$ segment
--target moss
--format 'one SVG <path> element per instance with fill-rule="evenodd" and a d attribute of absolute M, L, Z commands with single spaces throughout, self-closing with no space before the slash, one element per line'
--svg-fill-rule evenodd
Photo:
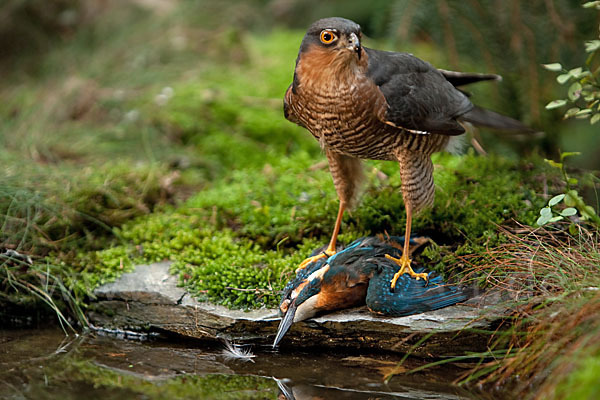
<path fill-rule="evenodd" d="M 190 292 L 200 298 L 207 299 L 232 307 L 244 308 L 262 306 L 273 307 L 277 305 L 279 300 L 279 292 L 291 277 L 291 267 L 301 262 L 305 254 L 319 245 L 314 241 L 307 240 L 299 247 L 299 251 L 289 254 L 279 251 L 265 251 L 253 242 L 246 240 L 235 240 L 229 234 L 205 237 L 193 248 L 188 248 L 178 256 L 178 260 L 173 265 L 172 271 L 180 274 L 181 283 L 186 286 Z"/>
<path fill-rule="evenodd" d="M 268 165 L 259 170 L 239 170 L 232 173 L 231 178 L 206 191 L 202 192 L 190 199 L 187 205 L 190 209 L 209 210 L 215 217 L 216 226 L 233 226 L 238 235 L 248 237 L 264 246 L 271 246 L 285 238 L 297 243 L 302 237 L 326 233 L 333 222 L 337 201 L 329 173 L 325 170 L 309 170 L 309 164 L 316 162 L 303 153 L 290 158 L 285 158 L 279 161 L 276 167 Z"/>
<path fill-rule="evenodd" d="M 554 394 L 554 398 L 561 399 L 568 399 L 581 400 L 596 399 L 600 397 L 600 387 L 598 384 L 598 372 L 600 369 L 600 354 L 593 354 L 584 356 L 577 361 L 577 368 L 573 370 L 570 374 L 566 375 L 557 386 Z"/>

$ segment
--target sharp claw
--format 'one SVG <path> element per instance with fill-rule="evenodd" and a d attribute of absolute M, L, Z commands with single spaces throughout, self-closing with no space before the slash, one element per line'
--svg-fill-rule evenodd
<path fill-rule="evenodd" d="M 327 251 L 324 251 L 319 254 L 314 256 L 312 256 L 307 258 L 301 262 L 295 271 L 296 274 L 300 271 L 305 268 L 311 263 L 316 261 L 322 258 L 328 258 L 334 254 L 336 253 L 332 251 L 330 255 Z"/>
<path fill-rule="evenodd" d="M 395 274 L 393 278 L 392 278 L 390 290 L 393 292 L 395 291 L 396 282 L 400 275 L 396 274 Z"/>
<path fill-rule="evenodd" d="M 410 265 L 411 261 L 408 257 L 404 257 L 404 255 L 400 258 L 396 258 L 390 255 L 385 254 L 385 257 L 393 261 L 399 265 L 400 269 L 394 276 L 391 281 L 390 288 L 391 291 L 394 292 L 396 283 L 400 276 L 406 273 L 417 280 L 424 279 L 427 285 L 429 281 L 427 273 L 415 273 Z"/>
<path fill-rule="evenodd" d="M 322 253 L 317 255 L 309 257 L 301 262 L 297 269 L 296 268 L 295 273 L 297 273 L 303 269 L 311 263 L 321 258 L 326 257 L 326 253 Z"/>

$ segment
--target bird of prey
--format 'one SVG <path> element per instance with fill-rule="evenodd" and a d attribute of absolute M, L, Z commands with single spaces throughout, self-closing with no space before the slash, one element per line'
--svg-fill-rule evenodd
<path fill-rule="evenodd" d="M 277 346 L 292 324 L 312 317 L 321 313 L 358 306 L 366 304 L 371 312 L 391 316 L 405 316 L 443 308 L 466 300 L 468 296 L 465 288 L 444 284 L 441 275 L 432 274 L 427 285 L 423 280 L 418 282 L 405 274 L 398 279 L 395 293 L 389 291 L 389 282 L 398 268 L 395 262 L 387 257 L 389 255 L 400 256 L 399 244 L 406 240 L 401 237 L 391 237 L 384 239 L 377 237 L 366 237 L 355 240 L 344 249 L 329 257 L 316 259 L 298 273 L 295 279 L 289 282 L 284 289 L 279 308 L 282 317 L 273 346 Z M 418 247 L 424 242 L 414 237 L 408 241 L 411 246 Z"/>
<path fill-rule="evenodd" d="M 466 94 L 456 87 L 479 81 L 498 79 L 498 75 L 462 73 L 437 69 L 430 64 L 408 53 L 382 51 L 363 47 L 361 43 L 361 27 L 348 19 L 334 17 L 318 20 L 310 26 L 302 41 L 296 63 L 293 80 L 284 97 L 284 114 L 287 119 L 309 130 L 320 143 L 325 152 L 339 200 L 339 209 L 331 238 L 324 253 L 308 258 L 299 265 L 298 270 L 316 260 L 335 254 L 337 237 L 345 210 L 355 205 L 362 177 L 361 159 L 390 160 L 399 162 L 402 185 L 402 193 L 406 211 L 406 222 L 404 250 L 401 257 L 392 259 L 401 267 L 390 281 L 390 289 L 394 290 L 398 278 L 406 273 L 417 279 L 427 279 L 427 274 L 413 272 L 409 255 L 409 241 L 413 214 L 432 204 L 434 197 L 433 166 L 430 155 L 447 148 L 450 137 L 466 132 L 462 124 L 469 123 L 503 130 L 530 131 L 527 127 L 515 120 L 473 105 Z"/>

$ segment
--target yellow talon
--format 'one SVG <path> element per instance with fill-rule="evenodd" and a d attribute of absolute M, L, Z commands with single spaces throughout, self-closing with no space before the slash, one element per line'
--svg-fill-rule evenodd
<path fill-rule="evenodd" d="M 385 255 L 385 257 L 395 262 L 400 266 L 400 270 L 395 274 L 391 281 L 391 289 L 394 290 L 396 285 L 396 283 L 400 276 L 406 273 L 417 280 L 423 279 L 428 282 L 428 273 L 415 273 L 411 266 L 411 260 L 408 256 L 402 255 L 401 258 L 396 258 L 389 255 Z"/>
<path fill-rule="evenodd" d="M 303 269 L 309 264 L 318 260 L 325 257 L 329 257 L 334 254 L 335 254 L 335 251 L 331 252 L 327 250 L 327 251 L 321 253 L 317 255 L 309 257 L 301 262 L 297 269 L 296 268 L 295 273 L 297 273 Z"/>
<path fill-rule="evenodd" d="M 300 263 L 298 267 L 295 271 L 296 274 L 307 266 L 307 265 L 320 259 L 326 257 L 328 258 L 336 253 L 336 244 L 337 238 L 341 224 L 342 219 L 345 208 L 345 203 L 342 201 L 340 201 L 337 218 L 333 232 L 329 243 L 327 247 L 324 251 L 317 255 L 309 257 Z"/>

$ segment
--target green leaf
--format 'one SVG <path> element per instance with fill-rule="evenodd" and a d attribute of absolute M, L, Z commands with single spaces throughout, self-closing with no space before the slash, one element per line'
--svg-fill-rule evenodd
<path fill-rule="evenodd" d="M 552 223 L 555 222 L 562 220 L 565 217 L 561 216 L 554 216 L 556 217 L 552 217 L 548 222 Z"/>
<path fill-rule="evenodd" d="M 567 92 L 568 96 L 571 101 L 575 101 L 580 98 L 581 94 L 582 86 L 579 82 L 574 82 L 569 88 Z"/>
<path fill-rule="evenodd" d="M 570 177 L 569 177 L 567 181 L 568 181 L 569 185 L 577 185 L 578 183 L 578 179 Z"/>
<path fill-rule="evenodd" d="M 598 122 L 599 120 L 600 122 L 600 113 L 595 114 L 592 118 L 591 117 L 590 124 L 594 124 Z"/>
<path fill-rule="evenodd" d="M 600 40 L 592 40 L 590 41 L 586 41 L 585 44 L 585 48 L 586 52 L 592 52 L 596 51 L 600 49 Z"/>
<path fill-rule="evenodd" d="M 576 67 L 578 68 L 571 69 L 568 73 L 571 77 L 578 78 L 580 74 L 581 74 L 583 70 L 582 67 Z"/>
<path fill-rule="evenodd" d="M 580 111 L 580 108 L 578 107 L 574 107 L 569 109 L 565 112 L 564 118 L 569 118 L 575 116 L 576 113 Z"/>
<path fill-rule="evenodd" d="M 565 208 L 565 209 L 561 211 L 560 215 L 565 217 L 572 216 L 577 214 L 577 210 L 575 208 L 571 207 L 567 208 Z"/>
<path fill-rule="evenodd" d="M 568 157 L 577 156 L 581 155 L 581 152 L 562 152 L 560 156 L 561 161 Z"/>
<path fill-rule="evenodd" d="M 563 99 L 559 99 L 561 100 L 556 100 L 552 101 L 545 106 L 545 108 L 549 110 L 558 108 L 563 106 L 568 103 L 567 102 L 567 101 Z"/>
<path fill-rule="evenodd" d="M 590 72 L 586 70 L 586 71 L 581 72 L 573 77 L 573 78 L 578 80 L 582 82 L 583 82 L 583 78 L 590 76 L 592 76 L 591 72 Z"/>
<path fill-rule="evenodd" d="M 562 169 L 562 163 L 558 163 L 550 159 L 545 159 L 544 161 L 551 166 L 560 169 Z"/>
<path fill-rule="evenodd" d="M 565 194 L 559 194 L 550 199 L 547 205 L 551 207 L 557 204 L 563 200 L 565 196 Z"/>
<path fill-rule="evenodd" d="M 543 217 L 548 217 L 548 219 L 552 217 L 552 212 L 550 208 L 551 207 L 545 207 L 540 210 L 540 215 Z"/>
<path fill-rule="evenodd" d="M 559 63 L 552 63 L 550 64 L 542 64 L 542 67 L 550 71 L 557 72 L 561 71 L 563 68 L 561 64 Z"/>
<path fill-rule="evenodd" d="M 586 205 L 581 212 L 583 214 L 584 214 L 589 217 L 594 216 L 596 213 L 593 207 L 588 205 Z"/>
<path fill-rule="evenodd" d="M 562 85 L 562 84 L 566 83 L 570 78 L 571 80 L 571 75 L 567 73 L 568 74 L 562 74 L 558 76 L 557 77 L 556 79 L 558 83 Z"/>
<path fill-rule="evenodd" d="M 551 218 L 552 217 L 545 216 L 541 216 L 537 219 L 536 223 L 538 226 L 542 226 L 549 222 L 549 221 Z"/>
<path fill-rule="evenodd" d="M 566 198 L 565 196 L 564 202 L 566 206 L 571 207 L 575 206 L 577 204 L 578 196 L 579 198 L 577 191 L 573 190 L 570 190 L 570 191 L 566 193 Z"/>
<path fill-rule="evenodd" d="M 587 2 L 582 5 L 583 8 L 587 8 L 600 7 L 600 1 L 589 1 L 591 2 Z"/>

